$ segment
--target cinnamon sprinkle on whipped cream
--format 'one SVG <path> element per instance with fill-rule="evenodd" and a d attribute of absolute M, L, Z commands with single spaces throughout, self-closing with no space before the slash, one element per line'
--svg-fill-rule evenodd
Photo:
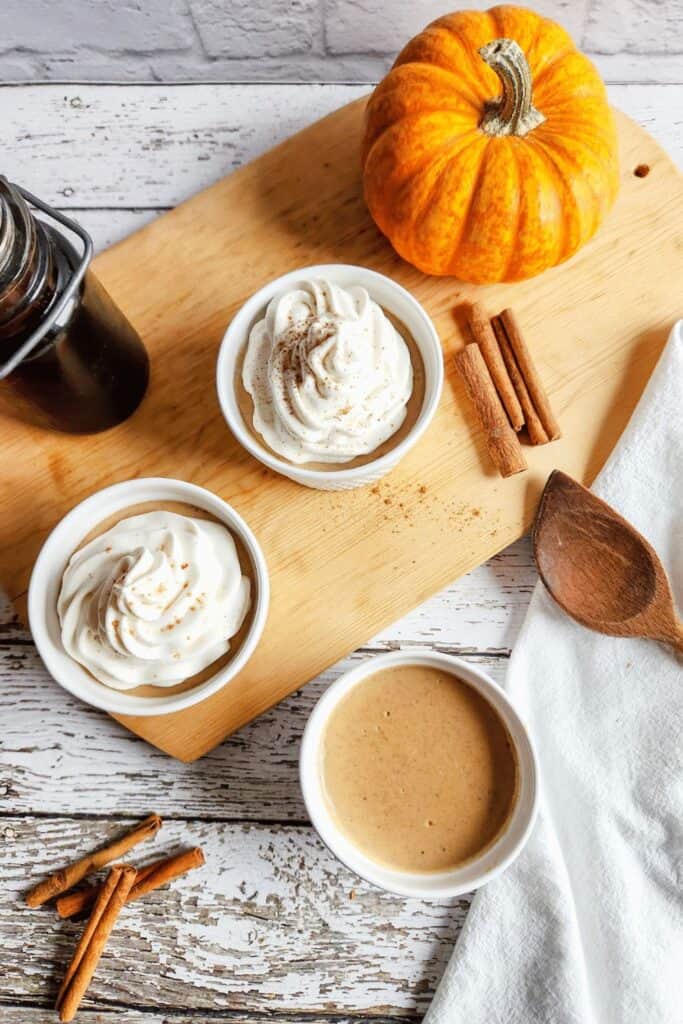
<path fill-rule="evenodd" d="M 413 370 L 408 346 L 381 308 L 359 285 L 346 288 L 323 280 L 312 280 L 271 299 L 264 317 L 251 329 L 242 370 L 243 385 L 253 400 L 253 427 L 274 452 L 293 463 L 319 462 L 342 463 L 372 452 L 386 441 L 402 426 L 413 387 Z"/>
<path fill-rule="evenodd" d="M 122 691 L 142 685 L 173 686 L 201 672 L 230 649 L 230 639 L 238 632 L 250 606 L 250 581 L 242 572 L 235 543 L 227 527 L 219 523 L 161 510 L 128 517 L 74 553 L 64 573 L 58 601 L 58 611 L 63 645 L 68 654 L 103 684 Z"/>

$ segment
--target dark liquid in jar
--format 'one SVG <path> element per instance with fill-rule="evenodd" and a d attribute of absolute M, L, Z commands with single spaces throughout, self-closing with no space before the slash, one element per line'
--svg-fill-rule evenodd
<path fill-rule="evenodd" d="M 94 433 L 121 423 L 137 408 L 146 391 L 149 374 L 148 357 L 142 341 L 89 269 L 74 296 L 47 335 L 0 384 L 0 412 L 48 428 L 80 433 Z M 0 191 L 3 202 L 0 228 L 0 362 L 4 362 L 16 352 L 59 301 L 80 260 L 70 242 L 50 224 L 36 219 L 16 190 L 11 186 Z"/>

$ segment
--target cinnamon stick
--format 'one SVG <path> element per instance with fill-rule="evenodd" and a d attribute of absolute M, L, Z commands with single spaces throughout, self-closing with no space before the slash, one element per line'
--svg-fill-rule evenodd
<path fill-rule="evenodd" d="M 482 354 L 477 344 L 470 344 L 456 354 L 456 361 L 467 390 L 485 432 L 488 450 L 494 463 L 504 478 L 527 469 L 526 464 L 517 435 L 511 427 Z"/>
<path fill-rule="evenodd" d="M 58 996 L 56 1007 L 59 1012 L 60 1021 L 66 1024 L 72 1021 L 91 980 L 107 941 L 122 909 L 135 879 L 136 873 L 132 866 L 124 865 L 112 868 L 75 952 Z"/>
<path fill-rule="evenodd" d="M 122 874 L 122 865 L 116 865 L 111 868 L 103 885 L 99 890 L 92 912 L 79 940 L 57 995 L 56 1005 L 58 1009 L 65 992 L 82 960 L 87 949 L 95 929 L 114 892 Z"/>
<path fill-rule="evenodd" d="M 47 879 L 37 885 L 27 893 L 25 900 L 29 907 L 37 907 L 74 886 L 90 872 L 95 871 L 122 856 L 139 843 L 154 836 L 162 825 L 162 819 L 156 814 L 152 814 L 119 839 L 91 853 L 72 864 L 56 872 Z"/>
<path fill-rule="evenodd" d="M 553 414 L 546 394 L 534 365 L 529 351 L 512 310 L 508 308 L 499 313 L 500 321 L 503 326 L 520 371 L 524 379 L 530 397 L 545 432 L 550 440 L 558 439 L 561 435 L 560 427 Z"/>
<path fill-rule="evenodd" d="M 154 870 L 136 882 L 130 896 L 130 902 L 160 887 L 166 883 L 194 869 L 201 867 L 205 862 L 203 851 L 198 846 L 157 863 Z"/>
<path fill-rule="evenodd" d="M 505 361 L 502 356 L 498 341 L 486 312 L 480 303 L 474 303 L 471 307 L 468 318 L 468 323 L 473 339 L 479 346 L 496 389 L 514 430 L 519 432 L 524 424 L 523 411 Z"/>
<path fill-rule="evenodd" d="M 202 866 L 205 862 L 203 851 L 197 847 L 167 858 L 163 858 L 138 869 L 135 881 L 126 902 L 130 903 L 149 892 L 178 877 L 194 869 Z M 90 886 L 84 889 L 60 897 L 55 904 L 59 917 L 66 918 L 73 917 L 92 906 L 101 891 L 101 886 Z"/>
<path fill-rule="evenodd" d="M 549 439 L 547 434 L 535 409 L 511 347 L 500 316 L 492 317 L 491 324 L 497 339 L 510 379 L 518 397 L 522 410 L 529 438 L 532 445 L 538 445 L 547 443 Z"/>
<path fill-rule="evenodd" d="M 70 918 L 90 909 L 96 901 L 104 885 L 94 884 L 58 897 L 55 904 L 58 915 L 62 918 Z M 130 902 L 131 895 L 137 884 L 146 877 L 160 865 L 165 862 L 166 858 L 155 861 L 146 866 L 136 869 L 136 878 L 128 900 Z"/>

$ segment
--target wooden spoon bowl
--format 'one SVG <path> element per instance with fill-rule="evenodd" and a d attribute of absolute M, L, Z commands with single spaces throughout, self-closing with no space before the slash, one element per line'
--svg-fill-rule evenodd
<path fill-rule="evenodd" d="M 670 584 L 660 560 L 649 542 L 612 508 L 563 472 L 556 470 L 549 477 L 540 501 L 533 530 L 534 557 L 541 580 L 558 604 L 573 618 L 589 628 L 608 635 L 648 637 L 669 644 L 683 654 L 683 625 L 676 615 Z"/>

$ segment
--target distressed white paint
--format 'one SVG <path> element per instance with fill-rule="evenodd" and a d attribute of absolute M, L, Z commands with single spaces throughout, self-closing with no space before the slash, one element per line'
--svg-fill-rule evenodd
<path fill-rule="evenodd" d="M 40 86 L 0 90 L 3 132 L 10 158 L 8 172 L 47 200 L 65 208 L 112 207 L 171 207 L 293 134 L 297 130 L 368 91 L 367 86 L 224 86 L 218 85 L 172 86 Z"/>
<path fill-rule="evenodd" d="M 98 971 L 89 1002 L 103 1012 L 79 1014 L 84 1024 L 109 1019 L 108 1009 L 124 1024 L 164 1024 L 181 1012 L 183 1020 L 206 1024 L 214 1012 L 235 1012 L 255 1023 L 274 1010 L 283 1024 L 309 1013 L 308 1024 L 320 1024 L 326 1014 L 363 1018 L 421 1014 L 450 950 L 467 906 L 409 904 L 371 891 L 334 863 L 305 824 L 296 777 L 297 748 L 303 725 L 315 699 L 344 666 L 394 644 L 426 644 L 471 657 L 501 681 L 535 578 L 528 543 L 523 540 L 464 578 L 376 638 L 369 646 L 243 730 L 198 764 L 183 766 L 147 746 L 105 716 L 72 700 L 48 678 L 28 637 L 5 606 L 0 612 L 0 831 L 0 939 L 5 967 L 0 984 L 0 1020 L 9 1024 L 43 1024 L 74 937 L 74 926 L 57 924 L 49 911 L 29 913 L 18 900 L 31 872 L 40 873 L 118 828 L 120 819 L 158 808 L 168 819 L 157 845 L 200 841 L 207 849 L 209 868 L 138 905 L 114 937 Z M 53 202 L 77 211 L 100 247 L 120 238 L 166 208 L 300 127 L 365 91 L 365 86 L 47 87 L 0 89 L 5 170 Z M 681 116 L 676 89 L 628 85 L 610 89 L 613 101 L 648 127 L 680 161 Z M 0 65 L 43 59 L 34 54 L 0 58 Z M 665 66 L 648 60 L 649 74 L 670 75 Z"/>
<path fill-rule="evenodd" d="M 4 172 L 48 201 L 64 209 L 169 207 L 177 204 L 326 113 L 368 92 L 366 86 L 240 86 L 198 85 L 189 87 L 167 86 L 37 86 L 0 90 L 4 151 Z M 611 101 L 646 127 L 679 161 L 683 163 L 683 114 L 679 87 L 621 85 L 609 88 Z M 98 223 L 107 226 L 107 215 L 98 214 Z"/>
<path fill-rule="evenodd" d="M 171 1007 L 201 1010 L 286 1008 L 292 1011 L 330 1011 L 345 1003 L 353 1012 L 405 1014 L 425 1008 L 464 919 L 469 899 L 424 902 L 389 896 L 360 881 L 336 861 L 309 828 L 176 822 L 166 824 L 153 842 L 135 850 L 139 863 L 180 847 L 200 844 L 206 853 L 207 865 L 124 909 L 89 992 L 89 1005 L 121 1002 L 154 1008 Z M 3 987 L 25 999 L 53 1000 L 58 979 L 81 926 L 58 922 L 50 906 L 31 912 L 20 899 L 30 882 L 123 829 L 121 823 L 10 818 L 0 822 L 3 845 L 3 899 L 0 905 L 0 945 L 3 951 Z M 46 972 L 41 966 L 45 961 L 55 966 Z"/>
<path fill-rule="evenodd" d="M 150 807 L 170 816 L 281 821 L 304 818 L 297 780 L 298 743 L 307 717 L 325 686 L 349 665 L 389 647 L 421 645 L 463 655 L 487 669 L 497 681 L 503 682 L 509 649 L 523 617 L 535 577 L 527 541 L 522 541 L 491 560 L 378 636 L 366 649 L 325 673 L 319 679 L 229 739 L 226 743 L 194 765 L 183 765 L 158 752 L 101 713 L 74 700 L 48 677 L 26 632 L 17 625 L 0 626 L 0 720 L 4 723 L 0 754 L 0 809 L 26 813 L 99 814 L 146 813 Z"/>
<path fill-rule="evenodd" d="M 162 1011 L 140 1011 L 128 1009 L 112 1008 L 107 1016 L 100 1010 L 91 1010 L 81 1007 L 78 1013 L 77 1024 L 119 1024 L 174 1024 L 179 1019 L 175 1014 L 170 1017 Z M 280 1024 L 330 1024 L 330 1017 L 317 1014 L 298 1015 L 294 1012 L 286 1009 L 275 1018 L 267 1011 L 259 1011 L 239 1014 L 238 1023 L 248 1020 L 249 1024 L 274 1024 L 274 1019 Z M 46 1014 L 46 1010 L 25 1005 L 10 1007 L 2 1006 L 2 1024 L 43 1024 L 56 1018 Z M 180 1020 L 184 1022 L 190 1021 L 194 1024 L 216 1024 L 216 1015 L 207 1016 L 202 1012 L 196 1013 L 185 1010 Z M 358 1018 L 347 1015 L 334 1014 L 334 1024 L 358 1024 Z M 388 1018 L 383 1015 L 373 1015 L 372 1020 L 373 1024 L 395 1024 L 396 1017 Z M 223 1019 L 235 1020 L 234 1016 Z"/>

